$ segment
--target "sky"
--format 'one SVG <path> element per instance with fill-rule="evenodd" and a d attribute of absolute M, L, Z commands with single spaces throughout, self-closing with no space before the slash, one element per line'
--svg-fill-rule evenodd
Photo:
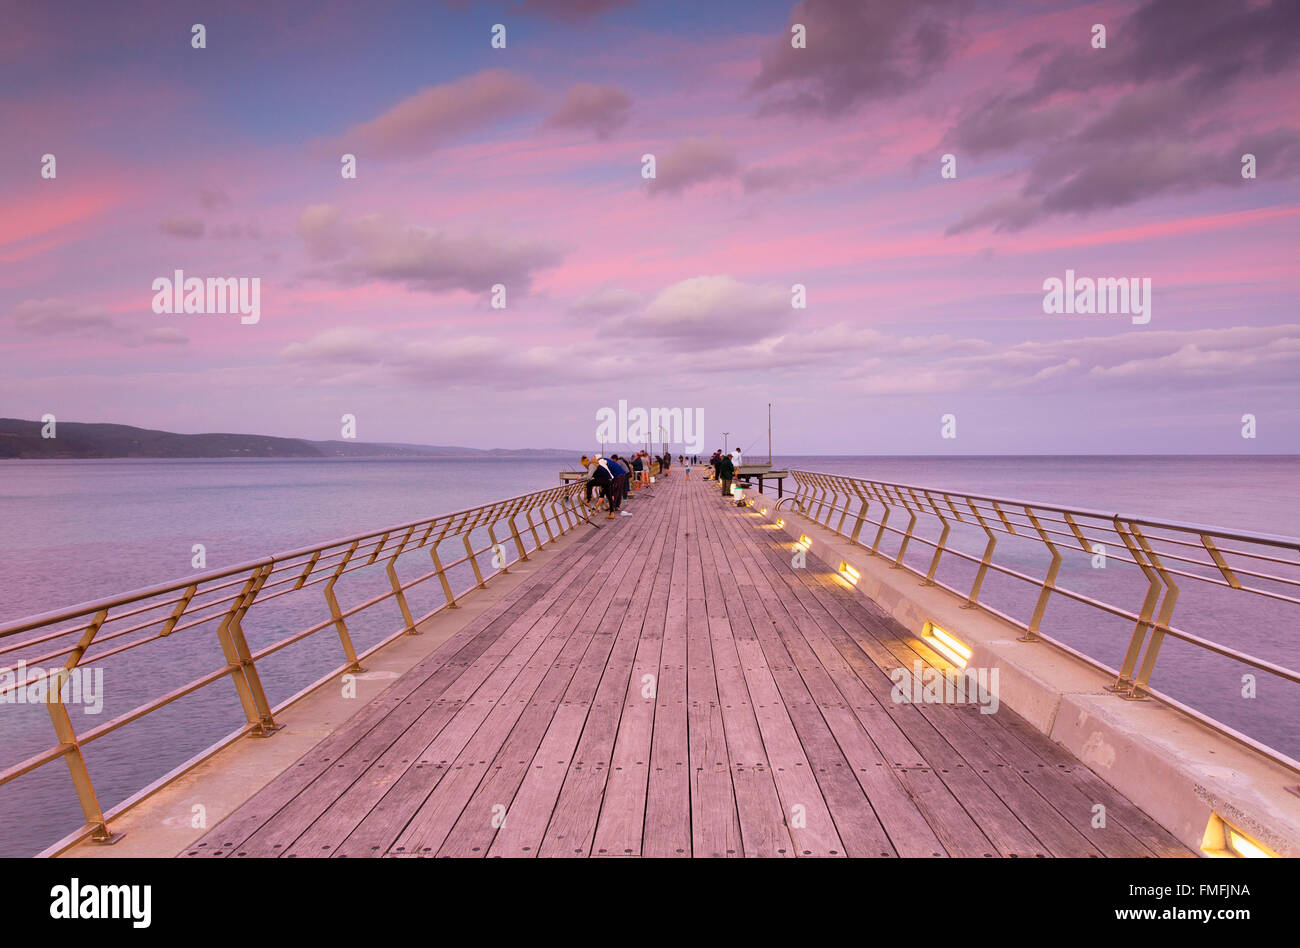
<path fill-rule="evenodd" d="M 714 2 L 615 0 L 351 3 L 148 0 L 0 3 L 0 416 L 333 439 L 351 414 L 358 440 L 496 447 L 589 447 L 602 409 L 630 406 L 702 413 L 706 453 L 723 441 L 763 454 L 771 402 L 776 454 L 958 454 L 1295 453 L 1300 446 L 1300 5 L 1291 0 L 1098 2 L 830 0 Z M 232 314 L 156 312 L 155 280 L 185 277 L 258 280 L 257 322 Z M 1045 312 L 1046 286 L 1075 277 L 1150 281 L 1148 316 Z"/>

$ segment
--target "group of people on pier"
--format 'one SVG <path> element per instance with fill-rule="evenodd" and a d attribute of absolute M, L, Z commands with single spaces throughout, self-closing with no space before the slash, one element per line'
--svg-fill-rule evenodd
<path fill-rule="evenodd" d="M 587 473 L 585 499 L 588 504 L 592 503 L 594 490 L 607 502 L 606 520 L 617 516 L 631 517 L 631 512 L 621 508 L 631 493 L 651 485 L 651 466 L 658 462 L 661 476 L 669 476 L 672 460 L 670 453 L 652 458 L 648 451 L 638 451 L 629 458 L 622 457 L 618 454 L 612 454 L 607 458 L 598 454 L 591 456 L 583 455 L 580 461 Z"/>
<path fill-rule="evenodd" d="M 581 456 L 580 462 L 587 474 L 585 481 L 585 502 L 591 505 L 594 495 L 606 501 L 606 519 L 612 519 L 616 516 L 630 517 L 632 513 L 622 508 L 631 493 L 651 485 L 651 464 L 659 463 L 659 476 L 669 476 L 673 459 L 669 452 L 652 458 L 648 451 L 642 450 L 627 458 L 613 453 L 607 458 L 599 454 Z M 709 479 L 719 482 L 724 499 L 730 495 L 734 478 L 741 464 L 741 450 L 737 447 L 729 455 L 719 449 L 708 459 Z M 698 456 L 678 455 L 678 461 L 685 470 L 685 478 L 689 481 L 693 463 L 698 463 Z"/>

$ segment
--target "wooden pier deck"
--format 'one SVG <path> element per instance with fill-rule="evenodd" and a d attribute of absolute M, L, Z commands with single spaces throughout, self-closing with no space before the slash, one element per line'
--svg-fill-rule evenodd
<path fill-rule="evenodd" d="M 749 511 L 725 504 L 716 485 L 676 472 L 630 502 L 631 516 L 580 527 L 581 536 L 185 851 L 196 857 L 538 856 L 1005 857 L 1192 856 L 1191 852 L 1071 755 L 1005 708 L 983 715 L 972 705 L 903 704 L 892 701 L 888 670 L 931 657 L 925 647 L 810 553 L 804 570 L 791 568 L 790 537 Z M 1096 804 L 1105 806 L 1105 827 L 1094 827 Z"/>

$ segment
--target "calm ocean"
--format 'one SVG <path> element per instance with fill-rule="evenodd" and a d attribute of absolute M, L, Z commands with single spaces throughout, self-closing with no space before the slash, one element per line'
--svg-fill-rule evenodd
<path fill-rule="evenodd" d="M 576 466 L 555 460 L 293 460 L 137 460 L 0 462 L 0 622 L 185 576 L 191 572 L 192 546 L 203 543 L 210 569 L 320 541 L 558 485 L 557 471 Z M 778 465 L 1279 534 L 1300 535 L 1300 456 L 1279 457 L 962 457 L 776 458 Z M 93 779 L 106 809 L 228 732 L 242 719 L 231 687 L 228 694 L 187 698 L 92 745 L 88 755 Z M 1153 684 L 1290 754 L 1300 758 L 1300 689 L 1260 675 L 1257 698 L 1242 698 L 1241 667 L 1172 641 L 1162 651 Z M 1300 666 L 1296 609 L 1238 593 L 1213 603 L 1185 590 L 1174 624 L 1292 667 Z M 30 855 L 81 824 L 65 767 L 54 762 L 0 789 L 0 856 Z M 213 666 L 206 647 L 185 651 L 178 636 L 174 653 L 139 672 L 156 680 L 109 685 L 104 714 L 75 724 L 91 727 Z M 1104 624 L 1089 610 L 1052 605 L 1043 629 L 1113 666 L 1118 664 L 1131 627 Z M 0 705 L 0 769 L 51 744 L 53 730 L 43 708 Z M 1144 586 L 1119 570 L 1087 570 L 1085 565 L 1060 581 L 1134 609 Z M 289 663 L 265 675 L 272 701 L 282 700 L 341 660 L 335 655 Z M 1020 615 L 1029 599 L 1009 581 L 1006 589 L 989 584 L 1009 613 Z M 358 637 L 358 649 L 399 627 L 395 616 L 384 615 Z M 1026 551 L 1016 567 L 1042 571 L 1033 551 Z"/>

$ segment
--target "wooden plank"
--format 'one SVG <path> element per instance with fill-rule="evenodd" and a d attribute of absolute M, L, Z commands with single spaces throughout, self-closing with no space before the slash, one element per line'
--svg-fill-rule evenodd
<path fill-rule="evenodd" d="M 1067 820 L 1040 794 L 982 741 L 961 726 L 960 711 L 952 705 L 922 703 L 910 706 L 931 723 L 934 729 L 1008 806 L 1048 853 L 1061 856 L 1086 857 L 1100 854 L 1095 845 Z M 803 577 L 806 583 L 818 584 L 828 593 L 820 601 L 831 616 L 858 641 L 868 640 L 865 647 L 885 650 L 876 661 L 884 667 L 892 658 L 897 666 L 909 668 L 913 661 L 924 658 L 907 646 L 905 629 L 895 623 L 866 613 L 855 593 L 845 588 L 826 565 L 816 560 L 822 568 Z M 924 664 L 930 664 L 939 656 L 930 655 Z"/>
<path fill-rule="evenodd" d="M 849 703 L 850 699 L 841 689 L 862 692 L 861 684 L 825 640 L 816 623 L 794 603 L 781 603 L 762 576 L 756 579 L 756 593 L 768 596 L 773 608 L 783 609 L 791 634 L 784 639 L 787 649 L 802 671 L 803 679 L 850 766 L 870 805 L 895 850 L 902 856 L 926 857 L 947 855 L 947 851 L 904 785 L 892 769 Z M 734 519 L 728 534 L 740 545 L 748 539 L 735 529 L 740 523 Z"/>
<path fill-rule="evenodd" d="M 794 604 L 800 630 L 839 689 L 841 696 L 863 727 L 877 753 L 858 766 L 858 775 L 896 846 L 912 855 L 935 855 L 934 841 L 942 843 L 941 849 L 953 855 L 972 856 L 991 855 L 992 846 L 943 783 L 922 762 L 919 755 L 871 693 L 864 687 L 815 623 L 809 624 L 806 615 Z M 844 712 L 833 706 L 833 695 L 822 706 L 838 716 Z M 769 597 L 776 595 L 765 582 L 758 592 Z M 852 728 L 843 723 L 840 730 L 852 734 Z M 926 829 L 918 827 L 918 818 L 924 822 Z"/>
<path fill-rule="evenodd" d="M 666 502 L 672 506 L 663 530 L 665 543 L 656 574 L 627 689 L 593 845 L 593 854 L 599 856 L 641 856 L 651 757 L 651 747 L 663 641 L 673 567 L 681 549 L 677 540 L 681 510 L 679 481 L 673 481 Z"/>
<path fill-rule="evenodd" d="M 1105 805 L 1108 820 L 1118 822 L 1154 856 L 1189 858 L 1199 855 L 1186 847 L 1164 828 L 1056 742 L 1049 739 L 1018 715 L 997 717 L 997 723 L 1011 735 L 1032 747 L 1060 772 L 1068 777 L 1075 787 L 1090 800 Z"/>
<path fill-rule="evenodd" d="M 999 854 L 1007 856 L 1047 855 L 1046 850 L 998 796 L 912 705 L 894 703 L 891 694 L 893 685 L 886 673 L 819 603 L 813 592 L 805 587 L 802 576 L 807 570 L 786 569 L 777 564 L 788 563 L 789 547 L 777 545 L 776 534 L 769 534 L 765 558 L 771 566 L 771 573 L 785 593 L 806 608 L 872 696 L 876 708 L 881 709 L 911 746 L 919 760 L 907 768 L 918 775 L 928 770 L 940 779 Z M 874 736 L 888 734 L 888 729 L 880 727 L 880 722 L 864 720 Z M 913 795 L 919 806 L 925 803 L 932 795 Z M 904 751 L 895 750 L 895 767 L 900 765 Z M 978 839 L 969 839 L 967 845 L 977 847 Z M 853 707 L 859 712 L 863 707 L 860 699 Z"/>
<path fill-rule="evenodd" d="M 687 655 L 687 724 L 691 811 L 692 851 L 695 856 L 723 857 L 743 854 L 735 796 L 731 778 L 731 764 L 715 675 L 709 625 L 707 584 L 716 583 L 715 575 L 704 569 L 699 541 L 702 528 L 699 491 L 687 496 L 687 600 L 686 623 Z"/>
<path fill-rule="evenodd" d="M 653 725 L 642 848 L 643 855 L 658 858 L 691 856 L 689 757 L 687 737 L 687 658 L 686 625 L 688 569 L 684 540 L 689 527 L 680 522 L 671 538 L 677 547 L 670 582 Z M 683 484 L 680 499 L 696 485 Z"/>
<path fill-rule="evenodd" d="M 539 746 L 528 771 L 508 809 L 505 819 L 488 851 L 489 856 L 536 856 L 539 850 L 579 739 L 604 668 L 616 638 L 617 624 L 631 597 L 631 591 L 623 588 L 628 568 L 635 568 L 634 580 L 644 562 L 644 555 L 636 542 L 658 523 L 643 507 L 625 530 L 625 551 L 628 566 L 617 573 L 602 588 L 587 611 L 578 631 L 590 639 L 590 643 Z"/>
<path fill-rule="evenodd" d="M 614 601 L 611 620 L 620 620 L 617 635 L 604 668 L 580 736 L 572 765 L 566 775 L 539 850 L 539 856 L 591 856 L 624 704 L 633 685 L 640 686 L 634 675 L 634 661 L 664 552 L 672 559 L 664 528 L 672 519 L 666 514 L 671 505 L 655 501 L 655 515 L 645 530 L 639 522 L 630 542 L 647 551 L 629 602 Z M 658 496 L 671 493 L 659 484 Z M 639 505 L 638 516 L 645 509 Z"/>
<path fill-rule="evenodd" d="M 792 656 L 786 644 L 794 635 L 785 610 L 774 611 L 769 607 L 767 624 L 754 623 L 759 644 L 779 689 L 781 699 L 793 724 L 844 846 L 844 852 L 851 856 L 895 856 L 896 852 L 817 705 L 803 678 L 814 669 L 800 666 L 800 657 Z M 739 514 L 739 508 L 725 508 Z M 827 855 L 840 855 L 837 850 Z"/>
<path fill-rule="evenodd" d="M 701 564 L 706 576 L 716 576 L 716 582 L 706 584 L 709 629 L 718 693 L 731 763 L 737 813 L 740 821 L 743 851 L 746 856 L 794 857 L 796 853 L 764 745 L 736 644 L 737 633 L 753 641 L 755 636 L 725 549 L 716 545 L 717 535 L 706 518 L 701 531 L 705 539 L 700 545 Z"/>

